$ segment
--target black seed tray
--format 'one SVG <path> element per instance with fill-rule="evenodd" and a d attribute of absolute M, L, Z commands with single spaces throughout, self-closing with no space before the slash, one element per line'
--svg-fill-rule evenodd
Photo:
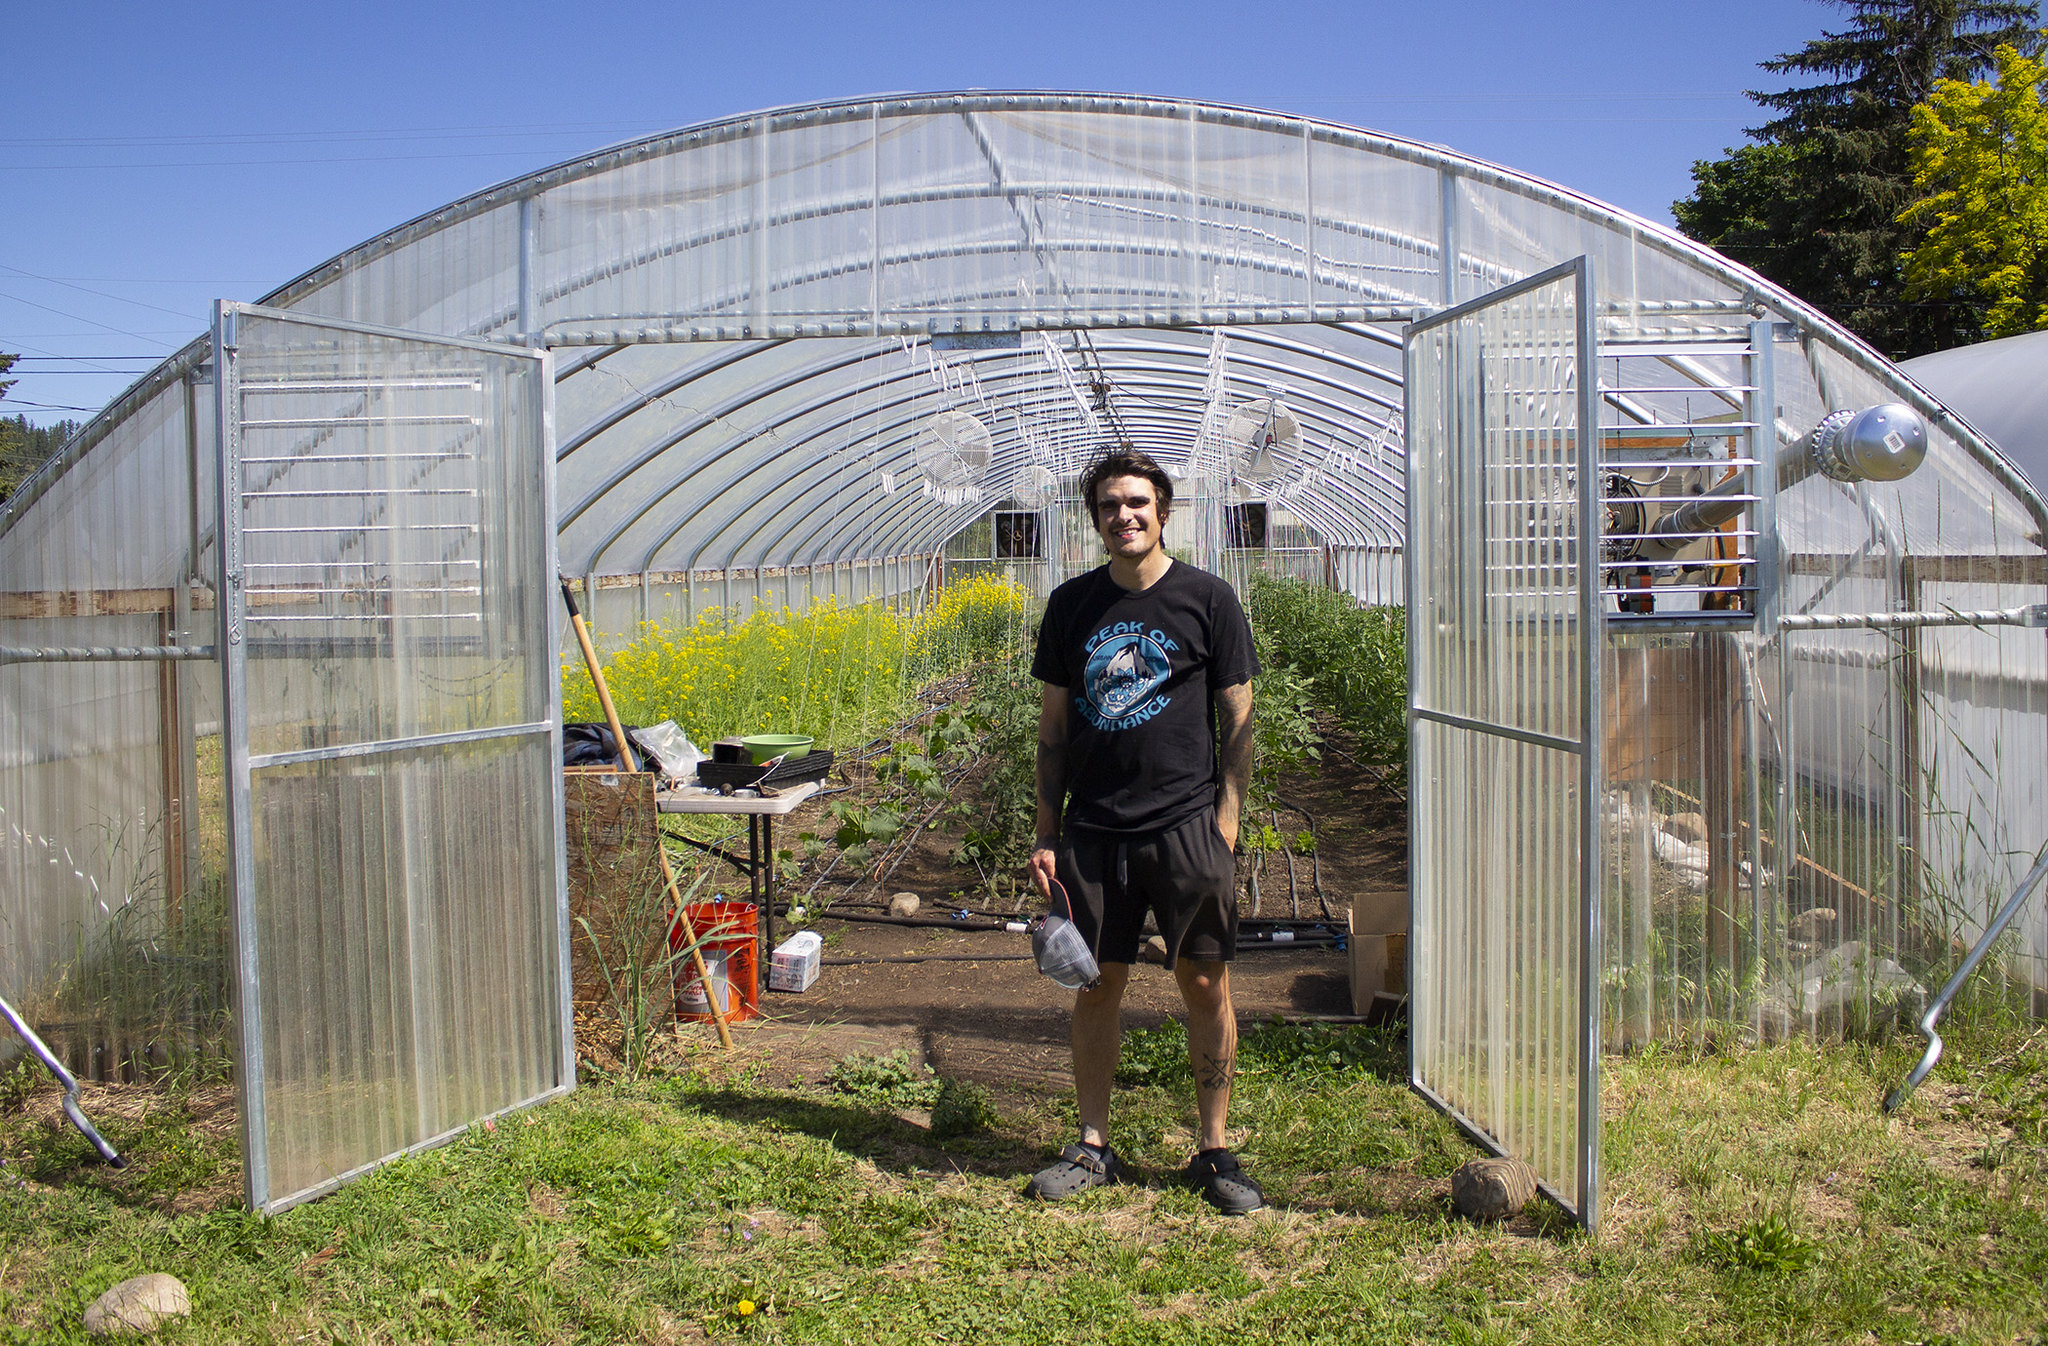
<path fill-rule="evenodd" d="M 699 761 L 698 779 L 701 784 L 713 788 L 748 788 L 765 785 L 771 788 L 822 779 L 833 765 L 834 755 L 831 750 L 817 750 L 801 758 L 785 761 L 771 771 L 753 763 L 719 763 L 708 760 Z"/>

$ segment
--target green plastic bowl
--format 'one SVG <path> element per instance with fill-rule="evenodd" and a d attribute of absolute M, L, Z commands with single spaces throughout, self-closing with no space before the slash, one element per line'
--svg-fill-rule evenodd
<path fill-rule="evenodd" d="M 759 764 L 780 756 L 800 757 L 809 753 L 815 742 L 814 737 L 801 735 L 771 735 L 746 736 L 741 739 L 742 743 L 749 752 L 754 763 Z"/>

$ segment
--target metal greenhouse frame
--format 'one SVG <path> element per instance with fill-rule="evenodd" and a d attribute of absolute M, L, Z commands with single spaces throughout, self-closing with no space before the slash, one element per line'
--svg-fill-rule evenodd
<path fill-rule="evenodd" d="M 1107 441 L 1134 443 L 1177 472 L 1196 558 L 1233 576 L 1266 565 L 1408 609 L 1413 657 L 1416 1084 L 1495 1144 L 1532 1158 L 1555 1196 L 1596 1223 L 1599 1048 L 1674 1036 L 1832 1031 L 1897 1009 L 1955 962 L 2041 848 L 2048 793 L 2048 506 L 2000 452 L 1891 365 L 1799 300 L 1671 231 L 1555 186 L 1431 146 L 1319 121 L 1198 102 L 1079 94 L 978 92 L 861 99 L 759 112 L 625 144 L 493 187 L 371 239 L 223 319 L 102 412 L 0 510 L 0 991 L 81 1075 L 120 1079 L 235 1042 L 252 1205 L 274 1210 L 471 1121 L 574 1085 L 566 990 L 553 571 L 572 576 L 598 629 L 824 599 L 917 605 L 964 569 L 1003 567 L 1042 591 L 1087 556 L 1072 507 L 1076 470 Z M 2005 991 L 2048 1009 L 2048 919 L 2030 912 L 2000 949 Z M 1032 548 L 948 546 L 992 514 Z"/>

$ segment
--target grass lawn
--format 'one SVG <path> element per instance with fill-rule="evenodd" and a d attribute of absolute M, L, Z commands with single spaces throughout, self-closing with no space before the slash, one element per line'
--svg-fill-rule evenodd
<path fill-rule="evenodd" d="M 1917 1056 L 1919 1041 L 1686 1052 L 1660 1049 L 1607 1061 L 1606 1230 L 1591 1242 L 1540 1202 L 1509 1224 L 1476 1227 L 1450 1214 L 1447 1176 L 1475 1150 L 1404 1087 L 1401 1041 L 1364 1029 L 1262 1028 L 1246 1039 L 1234 1118 L 1242 1152 L 1274 1201 L 1267 1213 L 1226 1221 L 1172 1183 L 1192 1122 L 1170 1028 L 1127 1038 L 1127 1079 L 1114 1136 L 1141 1180 L 1055 1208 L 1024 1201 L 1021 1183 L 1072 1131 L 1071 1101 L 935 1081 L 907 1062 L 860 1058 L 798 1088 L 770 1088 L 703 1048 L 633 1083 L 591 1078 L 571 1099 L 508 1118 L 269 1221 L 242 1213 L 222 1087 L 94 1095 L 111 1140 L 136 1160 L 124 1173 L 97 1167 L 55 1109 L 55 1088 L 17 1071 L 0 1117 L 0 1341 L 76 1341 L 83 1307 L 115 1281 L 149 1270 L 175 1273 L 191 1287 L 195 1316 L 162 1341 L 482 1341 L 1093 1342 L 1097 1341 L 2048 1342 L 2048 1033 L 2033 1025 L 1953 1026 L 1945 1063 L 1896 1120 L 1876 1105 Z"/>

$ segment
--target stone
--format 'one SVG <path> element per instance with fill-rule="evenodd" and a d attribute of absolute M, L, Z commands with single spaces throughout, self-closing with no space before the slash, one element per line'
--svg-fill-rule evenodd
<path fill-rule="evenodd" d="M 1839 918 L 1837 910 L 1831 907 L 1813 907 L 1792 917 L 1787 924 L 1787 933 L 1790 938 L 1811 942 L 1817 942 L 1831 935 Z"/>
<path fill-rule="evenodd" d="M 187 1288 L 175 1277 L 161 1273 L 151 1273 L 124 1280 L 103 1293 L 84 1313 L 83 1326 L 94 1335 L 146 1335 L 170 1320 L 190 1316 L 191 1306 Z"/>
<path fill-rule="evenodd" d="M 1141 962 L 1156 965 L 1164 965 L 1167 951 L 1164 939 L 1157 934 L 1147 938 L 1139 949 Z"/>
<path fill-rule="evenodd" d="M 1510 1217 L 1519 1212 L 1536 1193 L 1537 1179 L 1533 1169 L 1523 1160 L 1510 1158 L 1483 1158 L 1467 1162 L 1452 1174 L 1452 1194 L 1454 1206 L 1460 1214 L 1475 1220 L 1495 1220 Z"/>
<path fill-rule="evenodd" d="M 888 910 L 891 915 L 901 918 L 914 916 L 920 910 L 921 900 L 916 894 L 906 891 L 893 894 L 888 901 Z"/>
<path fill-rule="evenodd" d="M 1698 811 L 1672 814 L 1664 819 L 1661 827 L 1664 832 L 1689 844 L 1698 844 L 1707 838 L 1707 827 L 1703 817 Z"/>
<path fill-rule="evenodd" d="M 1800 967 L 1790 980 L 1773 983 L 1760 996 L 1763 1007 L 1780 1007 L 1786 1015 L 1819 1031 L 1859 1033 L 1894 1023 L 1909 1023 L 1919 1018 L 1925 1007 L 1928 993 L 1899 963 L 1876 954 L 1861 941 L 1847 941 Z"/>

